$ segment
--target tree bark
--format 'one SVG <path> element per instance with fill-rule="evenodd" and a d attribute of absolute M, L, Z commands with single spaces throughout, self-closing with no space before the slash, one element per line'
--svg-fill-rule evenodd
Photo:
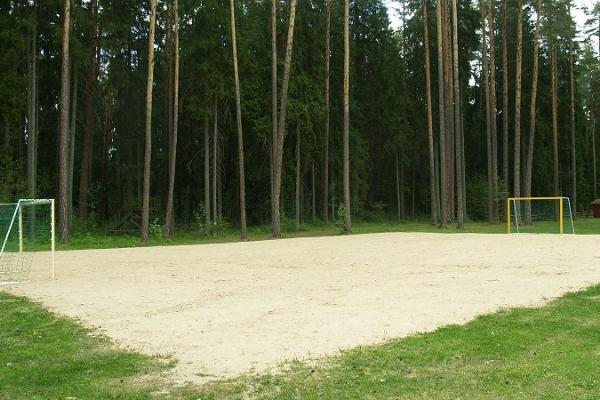
<path fill-rule="evenodd" d="M 436 179 L 435 175 L 436 173 L 434 155 L 434 143 L 433 124 L 432 107 L 431 84 L 430 64 L 429 41 L 428 12 L 428 4 L 427 0 L 423 0 L 424 39 L 425 61 L 425 67 L 427 106 L 428 140 L 429 161 L 430 175 L 429 173 L 430 183 L 430 191 L 431 213 L 432 224 L 436 226 L 439 222 L 438 209 L 438 201 L 436 195 L 436 190 L 435 183 Z"/>
<path fill-rule="evenodd" d="M 277 0 L 272 0 L 271 5 L 271 27 L 272 35 L 271 39 L 272 55 L 272 118 L 271 156 L 270 170 L 271 188 L 271 208 L 272 216 L 274 213 L 275 202 L 274 199 L 274 175 L 277 145 L 278 114 L 277 109 L 278 93 L 278 83 L 277 76 L 278 72 L 277 59 Z"/>
<path fill-rule="evenodd" d="M 237 125 L 238 147 L 239 181 L 239 194 L 240 216 L 240 232 L 241 240 L 247 240 L 246 212 L 245 193 L 244 149 L 241 110 L 241 96 L 239 74 L 238 66 L 236 28 L 235 9 L 234 0 L 230 0 L 232 47 L 234 74 L 236 97 L 236 119 Z"/>
<path fill-rule="evenodd" d="M 69 154 L 69 165 L 68 188 L 68 209 L 69 227 L 72 227 L 73 213 L 73 195 L 74 171 L 75 149 L 76 138 L 77 116 L 78 72 L 76 67 L 73 67 L 73 73 L 74 77 L 72 87 L 72 107 L 70 127 Z"/>
<path fill-rule="evenodd" d="M 295 229 L 297 233 L 300 228 L 300 197 L 301 175 L 301 135 L 300 126 L 297 122 L 296 129 L 296 179 L 295 202 Z"/>
<path fill-rule="evenodd" d="M 64 0 L 63 30 L 62 47 L 61 84 L 60 107 L 59 136 L 59 199 L 58 203 L 59 219 L 59 236 L 61 243 L 65 243 L 69 240 L 68 199 L 69 137 L 70 86 L 70 59 L 69 46 L 71 26 L 71 0 Z"/>
<path fill-rule="evenodd" d="M 109 154 L 108 153 L 109 143 L 110 121 L 111 120 L 110 113 L 110 94 L 106 96 L 104 103 L 104 110 L 103 133 L 101 160 L 101 173 L 100 196 L 100 201 L 99 214 L 103 222 L 107 222 L 108 212 L 108 179 L 107 175 Z"/>
<path fill-rule="evenodd" d="M 495 40 L 494 17 L 494 0 L 488 0 L 488 20 L 490 44 L 489 58 L 490 66 L 489 64 L 490 104 L 490 119 L 492 170 L 492 213 L 493 223 L 498 223 L 498 178 L 497 129 L 496 81 L 495 64 Z"/>
<path fill-rule="evenodd" d="M 281 196 L 281 185 L 283 148 L 285 137 L 289 79 L 291 66 L 296 10 L 297 0 L 291 0 L 287 42 L 282 85 L 278 123 L 274 181 L 274 206 L 272 216 L 272 235 L 276 238 L 281 236 L 280 206 Z"/>
<path fill-rule="evenodd" d="M 344 0 L 344 64 L 343 105 L 344 114 L 343 123 L 343 181 L 344 203 L 344 230 L 347 234 L 352 233 L 351 213 L 350 202 L 350 157 L 349 146 L 350 112 L 350 38 L 349 26 L 350 24 L 349 17 L 349 0 Z"/>
<path fill-rule="evenodd" d="M 85 108 L 84 119 L 84 126 L 79 188 L 78 214 L 81 219 L 88 219 L 88 207 L 89 187 L 92 176 L 93 160 L 93 140 L 95 128 L 96 112 L 95 107 L 99 64 L 97 54 L 98 22 L 98 5 L 97 0 L 92 0 L 90 4 L 90 13 L 93 20 L 90 30 L 86 35 L 86 41 L 89 48 L 90 54 L 85 70 L 84 104 Z"/>
<path fill-rule="evenodd" d="M 444 62 L 445 102 L 446 112 L 445 110 L 446 124 L 446 161 L 447 179 L 446 183 L 447 189 L 447 204 L 448 220 L 454 222 L 456 217 L 455 199 L 456 195 L 455 184 L 456 179 L 455 160 L 455 143 L 456 137 L 454 117 L 454 94 L 453 59 L 452 27 L 451 16 L 449 12 L 448 0 L 444 0 L 443 14 L 444 46 Z"/>
<path fill-rule="evenodd" d="M 594 199 L 598 199 L 597 184 L 597 175 L 596 154 L 595 131 L 595 119 L 593 110 L 591 110 L 591 130 L 592 152 L 592 163 L 593 187 Z"/>
<path fill-rule="evenodd" d="M 446 155 L 446 135 L 445 98 L 444 77 L 443 38 L 443 31 L 442 14 L 443 0 L 437 0 L 436 14 L 437 32 L 438 68 L 438 83 L 439 107 L 438 111 L 439 115 L 439 124 L 440 128 L 439 147 L 440 190 L 440 228 L 447 229 L 447 213 L 448 196 L 446 182 L 447 182 Z"/>
<path fill-rule="evenodd" d="M 331 53 L 330 42 L 331 18 L 331 0 L 326 0 L 326 21 L 325 44 L 325 104 L 326 108 L 325 123 L 324 151 L 323 168 L 323 220 L 325 224 L 329 223 L 328 207 L 329 193 L 329 147 L 330 125 L 330 57 Z"/>
<path fill-rule="evenodd" d="M 557 57 L 555 44 L 551 41 L 550 47 L 551 81 L 552 126 L 553 138 L 553 166 L 554 188 L 554 196 L 560 196 L 559 168 L 558 147 L 558 120 L 557 87 L 557 65 L 556 59 Z"/>
<path fill-rule="evenodd" d="M 452 0 L 452 35 L 453 41 L 452 45 L 453 51 L 453 75 L 454 97 L 454 112 L 455 134 L 455 142 L 456 182 L 457 206 L 457 229 L 464 230 L 464 220 L 463 193 L 462 186 L 463 182 L 462 173 L 462 160 L 463 156 L 462 152 L 461 135 L 461 119 L 460 86 L 458 50 L 458 35 L 457 0 Z"/>
<path fill-rule="evenodd" d="M 179 89 L 179 65 L 180 61 L 179 48 L 179 23 L 178 0 L 174 0 L 174 31 L 175 51 L 173 89 L 173 112 L 172 133 L 169 160 L 169 175 L 168 194 L 166 214 L 166 230 L 165 235 L 168 239 L 173 235 L 175 226 L 174 209 L 174 193 L 177 149 L 178 133 Z"/>
<path fill-rule="evenodd" d="M 216 225 L 218 221 L 217 202 L 217 187 L 218 165 L 218 102 L 215 96 L 214 105 L 214 118 L 213 141 L 213 168 L 212 191 L 212 204 L 213 220 L 213 224 Z"/>
<path fill-rule="evenodd" d="M 514 172 L 513 176 L 514 182 L 514 197 L 521 197 L 521 167 L 520 163 L 521 157 L 521 107 L 522 73 L 522 43 L 523 7 L 522 0 L 517 0 L 517 16 L 516 23 L 517 27 L 516 48 L 515 86 L 515 131 L 514 154 Z M 519 208 L 517 207 L 516 213 L 519 214 Z"/>
<path fill-rule="evenodd" d="M 571 162 L 572 184 L 572 199 L 571 197 L 572 216 L 575 220 L 577 209 L 577 171 L 576 148 L 576 136 L 575 113 L 575 92 L 574 71 L 573 48 L 572 50 L 573 40 L 571 37 L 569 45 L 569 57 L 570 95 L 570 119 L 571 141 Z M 569 16 L 570 14 L 570 8 L 569 10 Z"/>
<path fill-rule="evenodd" d="M 504 192 L 503 201 L 504 219 L 506 219 L 507 214 L 506 205 L 508 194 L 510 193 L 509 174 L 509 94 L 508 71 L 508 47 L 507 38 L 508 34 L 507 19 L 507 0 L 503 0 L 503 11 L 502 22 L 503 26 L 502 45 L 502 49 L 503 91 L 503 107 L 502 111 L 503 129 L 503 178 Z"/>
<path fill-rule="evenodd" d="M 143 181 L 142 210 L 141 239 L 145 244 L 148 240 L 149 230 L 150 198 L 150 185 L 151 163 L 152 129 L 152 99 L 154 72 L 154 43 L 156 20 L 156 0 L 150 0 L 150 24 L 148 42 L 148 64 L 146 90 L 146 104 L 145 127 L 145 140 L 144 163 Z"/>
<path fill-rule="evenodd" d="M 37 55 L 37 0 L 34 4 L 34 17 L 32 37 L 31 72 L 29 87 L 29 103 L 27 133 L 28 135 L 27 152 L 28 190 L 29 197 L 33 199 L 37 197 L 37 140 L 38 136 L 37 121 Z"/>
<path fill-rule="evenodd" d="M 533 47 L 533 61 L 532 82 L 530 112 L 530 125 L 527 152 L 524 192 L 524 197 L 531 197 L 532 193 L 532 173 L 535 142 L 537 107 L 537 98 L 539 67 L 539 43 L 541 27 L 542 0 L 538 0 L 537 5 L 537 13 Z M 532 224 L 531 207 L 531 202 L 525 202 L 525 216 L 524 220 L 526 224 Z"/>
<path fill-rule="evenodd" d="M 489 223 L 494 223 L 494 209 L 493 204 L 494 200 L 493 195 L 493 186 L 492 139 L 491 128 L 492 122 L 490 112 L 490 92 L 487 48 L 487 31 L 484 2 L 482 0 L 480 4 L 481 10 L 482 40 L 482 83 L 484 88 L 485 94 L 486 135 L 487 153 L 487 167 L 488 189 L 487 203 L 488 215 L 488 219 Z"/>
<path fill-rule="evenodd" d="M 401 190 L 402 190 L 400 180 L 400 168 L 399 151 L 397 147 L 395 154 L 396 174 L 396 187 L 397 209 L 397 217 L 399 221 L 402 221 L 403 217 Z"/>
<path fill-rule="evenodd" d="M 211 208 L 210 173 L 210 143 L 209 120 L 209 115 L 207 114 L 205 118 L 204 143 L 204 199 L 205 221 L 207 232 L 210 228 L 211 218 Z"/>

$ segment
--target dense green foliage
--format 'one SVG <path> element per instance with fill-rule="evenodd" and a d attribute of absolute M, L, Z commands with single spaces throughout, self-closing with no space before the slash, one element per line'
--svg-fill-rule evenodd
<path fill-rule="evenodd" d="M 46 399 L 50 398 L 123 399 L 167 398 L 172 399 L 273 399 L 408 398 L 533 399 L 596 398 L 600 390 L 598 354 L 600 314 L 600 286 L 568 295 L 543 308 L 506 311 L 482 317 L 464 326 L 448 326 L 434 332 L 372 346 L 359 347 L 313 365 L 294 362 L 282 374 L 241 377 L 228 381 L 219 381 L 201 388 L 195 386 L 179 387 L 154 375 L 168 366 L 158 360 L 112 348 L 107 339 L 95 336 L 72 321 L 54 315 L 28 300 L 0 292 L 0 303 L 3 311 L 0 318 L 0 399 Z"/>
<path fill-rule="evenodd" d="M 351 188 L 353 213 L 360 218 L 376 211 L 402 218 L 426 217 L 430 212 L 430 197 L 423 36 L 423 1 L 405 0 L 396 2 L 403 23 L 397 31 L 390 28 L 389 12 L 382 0 L 352 0 L 351 5 Z M 74 0 L 72 43 L 72 86 L 77 79 L 73 202 L 76 216 L 84 200 L 91 211 L 73 224 L 75 231 L 115 228 L 129 213 L 141 207 L 144 136 L 145 90 L 149 4 L 142 0 L 98 0 L 96 40 L 93 1 Z M 218 109 L 219 150 L 218 173 L 220 221 L 237 225 L 239 209 L 234 97 L 228 5 L 226 0 L 182 0 L 180 8 L 181 34 L 181 68 L 178 149 L 175 188 L 175 209 L 177 224 L 187 224 L 206 211 L 204 203 L 204 130 L 212 132 L 215 104 Z M 37 89 L 38 136 L 37 197 L 56 197 L 58 104 L 60 81 L 62 1 L 11 0 L 0 3 L 0 113 L 4 131 L 0 162 L 1 199 L 28 197 L 27 162 L 30 122 L 27 99 L 33 84 Z M 301 131 L 301 219 L 308 222 L 326 206 L 321 198 L 325 123 L 325 0 L 300 0 L 298 4 L 283 170 L 282 215 L 293 216 L 295 206 L 296 134 Z M 252 226 L 270 222 L 271 57 L 270 0 L 239 0 L 237 6 L 239 60 L 242 95 L 248 218 Z M 540 64 L 537 131 L 533 173 L 533 195 L 553 195 L 552 140 L 548 43 L 558 46 L 558 85 L 560 185 L 562 195 L 573 196 L 569 110 L 570 106 L 568 49 L 575 34 L 567 0 L 544 1 Z M 468 219 L 486 219 L 486 175 L 485 102 L 481 79 L 481 25 L 478 1 L 458 1 L 459 53 L 462 94 Z M 592 150 L 595 116 L 600 114 L 597 87 L 600 81 L 599 63 L 591 42 L 598 30 L 591 28 L 589 41 L 574 43 L 576 91 L 575 96 L 578 211 L 586 211 L 594 197 Z M 160 0 L 158 6 L 154 92 L 151 203 L 151 221 L 163 225 L 168 185 L 169 97 L 172 51 L 167 44 L 170 1 Z M 332 10 L 330 183 L 331 216 L 337 213 L 342 191 L 342 86 L 343 80 L 342 3 L 334 0 Z M 512 182 L 514 108 L 515 0 L 508 0 L 508 32 L 502 31 L 501 1 L 495 1 L 497 99 L 499 136 L 505 113 L 510 120 L 510 178 Z M 529 124 L 534 5 L 526 1 L 524 16 L 522 134 L 524 148 Z M 433 100 L 438 97 L 435 2 L 427 0 Z M 289 9 L 288 2 L 278 1 L 278 61 L 282 70 Z M 502 111 L 502 35 L 508 40 L 509 111 Z M 31 84 L 32 37 L 36 35 L 37 77 Z M 89 184 L 81 188 L 87 150 L 91 153 Z M 438 135 L 437 101 L 433 101 L 434 135 Z M 499 181 L 499 188 L 512 188 L 512 183 Z M 93 138 L 89 147 L 84 143 L 86 134 Z M 498 140 L 498 154 L 502 155 L 503 143 Z M 593 13 L 590 28 L 598 26 Z M 397 176 L 396 153 L 400 163 Z"/>

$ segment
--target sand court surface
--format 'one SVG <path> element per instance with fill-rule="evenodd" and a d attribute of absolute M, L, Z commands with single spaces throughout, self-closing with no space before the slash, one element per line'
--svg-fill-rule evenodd
<path fill-rule="evenodd" d="M 178 379 L 199 382 L 215 377 L 229 377 L 252 370 L 264 371 L 287 359 L 307 359 L 335 353 L 341 349 L 431 330 L 450 323 L 464 323 L 479 315 L 505 307 L 537 305 L 562 294 L 600 282 L 600 236 L 518 235 L 387 233 L 364 235 L 292 239 L 260 242 L 61 252 L 56 253 L 57 280 L 48 280 L 49 264 L 34 263 L 30 282 L 2 289 L 38 300 L 51 310 L 81 320 L 85 325 L 97 328 L 121 345 L 150 354 L 172 354 L 178 361 L 174 374 Z"/>

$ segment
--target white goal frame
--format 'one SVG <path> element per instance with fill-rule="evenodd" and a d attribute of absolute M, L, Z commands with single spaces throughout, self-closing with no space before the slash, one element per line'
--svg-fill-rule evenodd
<path fill-rule="evenodd" d="M 511 203 L 514 208 L 514 212 L 516 233 L 519 233 L 519 214 L 516 207 L 517 202 L 522 201 L 559 201 L 559 231 L 562 236 L 564 233 L 564 216 L 565 218 L 564 208 L 565 202 L 569 207 L 569 212 L 568 216 L 570 217 L 572 234 L 575 234 L 575 231 L 573 219 L 573 212 L 569 197 L 558 196 L 554 197 L 508 197 L 506 206 L 507 218 L 507 233 L 512 234 L 511 207 Z"/>
<path fill-rule="evenodd" d="M 50 250 L 51 254 L 51 278 L 55 280 L 55 251 L 56 247 L 55 234 L 55 199 L 21 199 L 16 203 L 0 203 L 0 205 L 14 205 L 15 207 L 10 223 L 5 236 L 2 240 L 2 245 L 0 249 L 0 258 L 4 254 L 5 248 L 11 233 L 14 228 L 18 229 L 19 249 L 19 253 L 23 253 L 23 205 L 50 205 L 50 236 L 51 246 Z M 4 282 L 4 284 L 12 283 L 14 282 Z M 18 224 L 17 228 L 14 224 Z"/>

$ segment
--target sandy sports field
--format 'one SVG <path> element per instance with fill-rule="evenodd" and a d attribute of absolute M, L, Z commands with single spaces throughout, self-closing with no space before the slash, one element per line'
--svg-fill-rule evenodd
<path fill-rule="evenodd" d="M 48 280 L 48 270 L 33 269 L 31 282 L 3 289 L 39 300 L 51 310 L 80 319 L 86 325 L 98 328 L 122 345 L 150 354 L 171 354 L 179 360 L 174 373 L 178 379 L 199 382 L 216 377 L 229 377 L 252 370 L 263 371 L 287 359 L 306 359 L 335 353 L 340 349 L 430 330 L 449 323 L 461 323 L 503 307 L 537 305 L 561 294 L 600 282 L 600 236 L 514 235 L 388 233 L 339 237 L 306 238 L 260 242 L 65 252 L 57 253 L 57 280 Z"/>

